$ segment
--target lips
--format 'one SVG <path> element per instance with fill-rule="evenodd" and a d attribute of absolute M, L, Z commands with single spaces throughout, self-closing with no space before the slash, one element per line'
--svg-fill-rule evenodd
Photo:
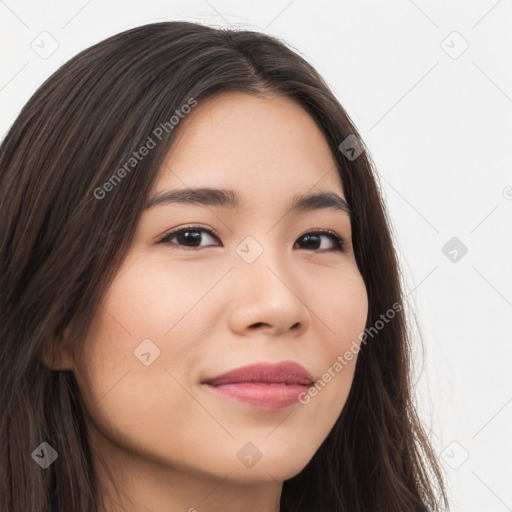
<path fill-rule="evenodd" d="M 261 363 L 242 367 L 212 378 L 205 379 L 202 383 L 209 391 L 221 398 L 243 403 L 253 408 L 269 411 L 276 411 L 299 404 L 299 395 L 306 392 L 309 386 L 313 385 L 314 379 L 306 369 L 293 361 L 285 361 L 277 364 L 267 363 Z"/>
<path fill-rule="evenodd" d="M 261 363 L 247 366 L 236 369 L 215 377 L 206 379 L 202 383 L 216 386 L 230 384 L 252 383 L 298 385 L 309 386 L 314 383 L 314 379 L 310 373 L 302 366 L 292 361 L 286 361 L 275 364 L 271 363 Z"/>

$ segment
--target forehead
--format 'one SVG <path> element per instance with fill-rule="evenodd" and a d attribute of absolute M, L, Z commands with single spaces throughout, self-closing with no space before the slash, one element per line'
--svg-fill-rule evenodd
<path fill-rule="evenodd" d="M 227 92 L 200 102 L 176 126 L 177 133 L 152 192 L 168 188 L 199 187 L 228 188 L 238 190 L 241 197 L 247 201 L 279 196 L 279 192 L 287 196 L 320 190 L 332 190 L 343 196 L 343 188 L 328 144 L 319 128 L 309 114 L 297 103 L 289 97 L 276 95 L 261 97 L 239 92 Z"/>

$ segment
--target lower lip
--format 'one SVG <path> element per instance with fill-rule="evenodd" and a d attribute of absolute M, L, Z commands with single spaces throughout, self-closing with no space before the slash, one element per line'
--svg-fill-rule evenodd
<path fill-rule="evenodd" d="M 289 385 L 276 383 L 235 383 L 212 386 L 214 385 L 207 384 L 207 386 L 215 392 L 227 398 L 246 403 L 256 408 L 266 410 L 279 410 L 297 404 L 298 400 L 300 394 L 308 391 L 308 386 L 304 385 L 294 384 Z"/>

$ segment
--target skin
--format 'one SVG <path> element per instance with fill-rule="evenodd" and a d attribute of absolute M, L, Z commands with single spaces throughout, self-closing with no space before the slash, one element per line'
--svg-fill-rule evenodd
<path fill-rule="evenodd" d="M 158 205 L 143 212 L 130 248 L 91 325 L 84 348 L 84 366 L 64 353 L 59 368 L 73 370 L 87 409 L 87 426 L 106 510 L 136 512 L 277 512 L 283 481 L 294 476 L 305 467 L 329 433 L 345 404 L 353 378 L 356 356 L 306 405 L 298 404 L 278 411 L 266 411 L 215 395 L 200 381 L 250 363 L 292 360 L 302 364 L 317 380 L 346 352 L 364 329 L 368 311 L 367 292 L 353 253 L 350 216 L 333 208 L 290 215 L 286 209 L 293 195 L 330 190 L 345 198 L 329 147 L 312 118 L 290 98 L 279 96 L 258 97 L 231 91 L 201 102 L 179 123 L 177 136 L 150 195 L 169 190 L 198 186 L 235 189 L 244 204 L 237 210 L 181 204 Z M 166 243 L 158 243 L 170 230 L 191 224 L 219 232 L 219 240 L 202 230 L 196 251 L 179 236 Z M 329 228 L 346 240 L 345 252 L 338 252 L 329 236 L 321 235 L 316 246 L 309 248 L 302 235 Z M 144 339 L 151 339 L 161 354 L 147 367 L 133 353 Z M 250 235 L 264 251 L 249 265 L 235 250 Z M 251 468 L 242 464 L 236 453 L 250 441 L 263 455 Z M 119 496 L 114 492 L 111 477 L 118 487 Z"/>

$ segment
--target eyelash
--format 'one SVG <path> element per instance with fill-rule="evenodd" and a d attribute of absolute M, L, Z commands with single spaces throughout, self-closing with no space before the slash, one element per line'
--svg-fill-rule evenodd
<path fill-rule="evenodd" d="M 191 247 L 181 246 L 175 243 L 171 243 L 170 240 L 176 236 L 188 231 L 197 232 L 203 232 L 211 235 L 219 241 L 220 241 L 220 235 L 213 229 L 208 229 L 195 225 L 191 225 L 176 229 L 164 235 L 158 242 L 185 248 L 183 250 L 197 251 L 205 248 L 197 247 Z M 320 251 L 314 248 L 311 252 L 329 252 L 333 251 L 340 252 L 345 252 L 346 240 L 333 231 L 324 229 L 318 230 L 311 230 L 299 236 L 299 239 L 311 234 L 320 235 L 328 235 L 335 244 L 335 248 Z"/>

